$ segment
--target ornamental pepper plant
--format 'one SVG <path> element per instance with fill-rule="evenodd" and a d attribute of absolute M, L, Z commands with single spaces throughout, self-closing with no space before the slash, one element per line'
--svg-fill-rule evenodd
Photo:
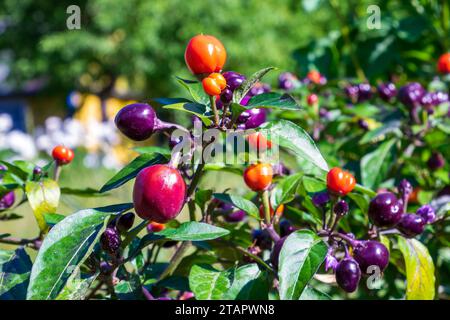
<path fill-rule="evenodd" d="M 448 296 L 448 257 L 436 259 L 449 243 L 449 200 L 448 149 L 449 117 L 448 81 L 439 77 L 427 83 L 393 81 L 376 84 L 354 80 L 330 81 L 315 68 L 306 74 L 280 73 L 277 89 L 263 82 L 266 74 L 275 72 L 273 67 L 266 67 L 249 76 L 227 69 L 227 51 L 219 39 L 209 35 L 197 35 L 187 43 L 184 58 L 191 77 L 176 79 L 187 95 L 181 97 L 155 98 L 126 105 L 115 115 L 115 125 L 122 134 L 133 142 L 145 141 L 156 135 L 167 140 L 168 147 L 141 147 L 136 158 L 116 173 L 98 190 L 78 190 L 59 185 L 59 179 L 74 157 L 74 151 L 57 145 L 47 166 L 37 167 L 25 161 L 1 161 L 0 218 L 11 216 L 17 207 L 28 203 L 41 231 L 32 239 L 19 239 L 7 234 L 0 236 L 0 243 L 17 246 L 15 250 L 2 251 L 0 273 L 7 275 L 0 289 L 1 297 L 20 299 L 138 299 L 145 300 L 236 299 L 434 299 Z M 83 209 L 66 216 L 58 213 L 60 194 L 97 197 L 126 185 L 133 186 L 128 202 Z M 191 125 L 185 126 L 160 119 L 162 109 L 166 112 L 185 113 L 192 117 Z M 440 74 L 448 73 L 448 55 L 442 55 L 436 67 Z M 7 262 L 18 266 L 13 270 L 5 266 Z"/>

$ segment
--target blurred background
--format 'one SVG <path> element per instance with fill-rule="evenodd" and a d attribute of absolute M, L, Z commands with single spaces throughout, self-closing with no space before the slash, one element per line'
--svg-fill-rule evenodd
<path fill-rule="evenodd" d="M 449 48 L 449 2 L 445 0 L 350 1 L 316 0 L 225 0 L 177 0 L 151 1 L 133 0 L 125 1 L 107 0 L 67 1 L 3 0 L 0 9 L 0 160 L 27 159 L 39 165 L 45 164 L 54 145 L 63 144 L 76 150 L 75 163 L 63 170 L 61 186 L 99 188 L 119 168 L 135 156 L 132 143 L 124 139 L 115 129 L 112 120 L 119 109 L 131 101 L 147 101 L 151 98 L 167 96 L 176 97 L 181 93 L 174 76 L 190 78 L 183 56 L 185 46 L 192 36 L 201 33 L 214 35 L 222 41 L 228 52 L 227 68 L 247 75 L 266 66 L 275 66 L 280 70 L 266 79 L 275 87 L 278 72 L 291 71 L 303 78 L 310 69 L 317 69 L 331 81 L 346 78 L 372 82 L 395 78 L 430 80 L 435 73 L 436 59 Z M 130 200 L 129 186 L 99 199 L 88 199 L 66 196 L 62 200 L 61 213 L 68 213 L 80 208 Z M 16 229 L 25 237 L 36 235 L 37 227 L 31 214 L 25 218 L 0 224 L 0 232 Z M 69 29 L 68 25 L 76 24 L 77 11 L 67 10 L 72 4 L 79 7 L 79 28 Z M 174 114 L 162 112 L 161 119 L 187 122 L 188 118 L 171 119 Z M 156 137 L 144 144 L 161 144 Z M 19 210 L 28 211 L 27 205 Z M 377 16 L 381 23 L 376 27 Z"/>

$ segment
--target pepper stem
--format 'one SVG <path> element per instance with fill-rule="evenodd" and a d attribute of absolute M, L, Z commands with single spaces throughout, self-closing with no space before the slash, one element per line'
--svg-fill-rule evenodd
<path fill-rule="evenodd" d="M 268 226 L 271 222 L 270 205 L 269 198 L 269 192 L 268 190 L 264 190 L 261 194 L 261 198 L 263 206 L 264 212 L 264 216 L 265 222 Z"/>
<path fill-rule="evenodd" d="M 215 126 L 219 127 L 219 116 L 214 96 L 209 96 L 211 107 L 213 111 L 214 116 L 214 120 Z"/>

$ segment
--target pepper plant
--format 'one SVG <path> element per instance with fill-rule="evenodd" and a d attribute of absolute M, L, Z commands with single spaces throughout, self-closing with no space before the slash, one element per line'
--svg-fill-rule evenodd
<path fill-rule="evenodd" d="M 64 165 L 70 165 L 74 153 L 61 145 L 55 148 L 52 161 L 42 169 L 24 161 L 2 162 L 1 207 L 3 217 L 8 217 L 16 207 L 28 201 L 41 231 L 34 239 L 18 239 L 1 234 L 0 242 L 19 246 L 15 251 L 1 251 L 0 272 L 4 281 L 0 291 L 1 298 L 14 299 L 281 299 L 386 298 L 435 299 L 436 293 L 435 264 L 425 244 L 415 238 L 427 239 L 446 225 L 448 210 L 433 204 L 411 207 L 413 187 L 407 179 L 400 179 L 376 191 L 378 176 L 387 161 L 382 155 L 397 142 L 389 141 L 362 158 L 365 165 L 374 167 L 370 174 L 342 168 L 339 161 L 354 161 L 348 154 L 358 154 L 358 150 L 328 159 L 329 152 L 322 154 L 320 144 L 315 143 L 324 133 L 319 117 L 320 90 L 316 97 L 308 96 L 305 106 L 287 92 L 272 92 L 260 80 L 275 68 L 265 68 L 248 77 L 232 71 L 222 72 L 227 58 L 225 47 L 213 36 L 199 35 L 191 39 L 186 49 L 185 61 L 194 79 L 178 79 L 188 97 L 153 99 L 165 109 L 192 114 L 192 129 L 160 120 L 153 107 L 146 103 L 134 103 L 121 109 L 115 119 L 116 126 L 127 138 L 142 142 L 157 132 L 167 135 L 171 149 L 144 146 L 136 158 L 118 172 L 98 190 L 76 190 L 58 186 L 58 178 Z M 134 183 L 130 202 L 80 210 L 67 216 L 57 214 L 60 193 L 96 196 L 120 187 L 127 183 Z M 239 177 L 243 187 L 232 189 L 224 188 L 220 181 L 213 181 L 211 188 L 204 188 L 203 183 L 210 171 L 224 171 Z M 217 161 L 217 155 L 230 149 L 236 161 Z M 320 85 L 325 81 L 317 71 L 308 74 L 309 82 Z M 342 142 L 348 123 L 344 121 L 344 127 L 329 132 Z M 229 135 L 244 142 L 245 149 L 236 148 Z M 23 199 L 13 200 L 17 188 L 23 191 Z M 38 251 L 33 262 L 25 248 Z M 190 218 L 180 218 L 184 207 Z M 397 278 L 406 285 L 397 286 Z M 360 175 L 364 185 L 354 177 Z M 298 114 L 309 116 L 298 120 Z M 294 76 L 283 81 L 296 81 Z"/>

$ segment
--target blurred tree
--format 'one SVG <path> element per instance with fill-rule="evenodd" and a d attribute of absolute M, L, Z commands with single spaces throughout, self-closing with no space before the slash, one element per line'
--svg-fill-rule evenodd
<path fill-rule="evenodd" d="M 450 33 L 449 26 L 450 21 L 448 0 L 413 0 L 393 1 L 353 0 L 345 2 L 334 0 L 320 2 L 313 12 L 324 10 L 333 10 L 341 26 L 324 37 L 316 38 L 295 51 L 294 56 L 298 63 L 299 68 L 303 71 L 313 68 L 317 68 L 331 78 L 342 77 L 357 77 L 361 80 L 374 80 L 378 78 L 386 78 L 395 74 L 411 78 L 430 77 L 436 75 L 436 62 L 440 55 L 449 50 Z M 378 12 L 380 17 L 380 28 L 371 28 L 370 17 Z M 377 12 L 369 10 L 376 5 Z"/>
<path fill-rule="evenodd" d="M 295 63 L 289 58 L 291 52 L 300 44 L 307 42 L 313 36 L 325 36 L 323 25 L 331 20 L 333 13 L 329 10 L 323 10 L 310 17 L 298 0 L 265 0 L 190 1 L 180 0 L 150 1 L 131 0 L 127 1 L 103 0 L 77 1 L 81 11 L 81 30 L 67 30 L 66 20 L 70 15 L 66 13 L 67 7 L 76 1 L 70 0 L 62 0 L 57 2 L 25 0 L 18 2 L 14 0 L 5 0 L 0 16 L 0 58 L 10 66 L 11 70 L 8 81 L 17 85 L 38 77 L 46 77 L 52 89 L 78 89 L 105 94 L 110 91 L 113 80 L 125 78 L 132 89 L 146 97 L 166 95 L 175 88 L 172 75 L 189 76 L 184 64 L 183 54 L 185 45 L 192 36 L 199 33 L 216 35 L 226 46 L 229 58 L 226 67 L 250 74 L 263 66 L 271 65 L 284 69 L 291 69 Z"/>

